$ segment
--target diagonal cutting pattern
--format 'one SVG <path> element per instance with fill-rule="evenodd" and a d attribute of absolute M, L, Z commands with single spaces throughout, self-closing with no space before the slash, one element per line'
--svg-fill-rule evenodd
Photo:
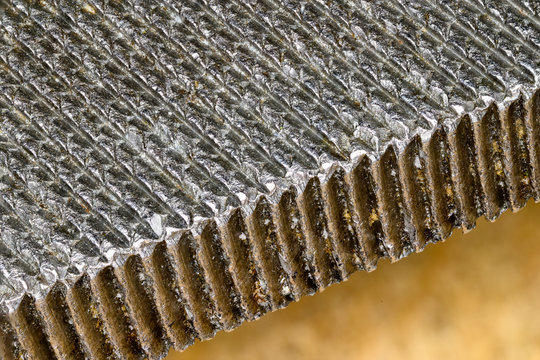
<path fill-rule="evenodd" d="M 0 324 L 0 352 L 7 358 L 32 357 L 160 358 L 170 346 L 181 349 L 222 329 L 229 329 L 345 279 L 357 270 L 372 271 L 382 256 L 396 260 L 447 237 L 455 227 L 473 228 L 479 215 L 494 221 L 507 208 L 519 209 L 532 197 L 539 199 L 540 152 L 539 77 L 540 20 L 537 2 L 461 0 L 442 5 L 430 0 L 322 1 L 259 0 L 255 1 L 62 1 L 40 2 L 12 0 L 0 6 Z"/>

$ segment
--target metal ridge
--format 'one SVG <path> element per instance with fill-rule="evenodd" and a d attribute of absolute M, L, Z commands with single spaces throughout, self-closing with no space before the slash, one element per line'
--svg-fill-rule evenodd
<path fill-rule="evenodd" d="M 468 116 L 463 117 L 454 131 L 449 134 L 440 126 L 428 142 L 423 142 L 417 135 L 400 154 L 390 145 L 376 163 L 364 155 L 349 173 L 335 166 L 326 182 L 321 183 L 318 177 L 311 177 L 302 193 L 297 194 L 294 187 L 284 192 L 277 204 L 272 204 L 263 196 L 258 199 L 253 213 L 248 216 L 240 209 L 233 212 L 223 227 L 209 220 L 200 235 L 195 236 L 189 231 L 176 232 L 174 244 L 158 243 L 150 256 L 131 255 L 121 267 L 106 266 L 94 279 L 84 274 L 69 289 L 61 281 L 55 284 L 44 299 L 37 300 L 30 294 L 25 295 L 15 312 L 9 314 L 5 308 L 0 318 L 1 351 L 5 359 L 164 358 L 170 346 L 181 351 L 198 339 L 210 339 L 218 330 L 232 330 L 244 321 L 249 321 L 346 279 L 357 270 L 373 271 L 381 258 L 400 259 L 413 252 L 422 251 L 426 245 L 446 239 L 455 228 L 472 229 L 478 217 L 484 216 L 493 222 L 506 209 L 519 210 L 532 198 L 540 200 L 540 90 L 529 100 L 519 97 L 502 110 L 492 103 L 479 121 L 473 123 Z"/>

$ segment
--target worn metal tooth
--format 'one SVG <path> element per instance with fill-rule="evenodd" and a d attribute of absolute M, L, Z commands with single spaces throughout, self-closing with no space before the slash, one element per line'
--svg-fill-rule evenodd
<path fill-rule="evenodd" d="M 89 359 L 90 355 L 89 351 L 81 338 L 79 331 L 75 326 L 73 317 L 66 297 L 68 289 L 64 283 L 57 282 L 51 289 L 47 295 L 43 304 L 44 312 L 49 314 L 48 318 L 51 329 L 51 334 L 55 334 L 50 337 L 62 358 L 75 360 L 84 359 Z"/>
<path fill-rule="evenodd" d="M 280 308 L 285 306 L 295 298 L 294 291 L 290 277 L 290 271 L 285 252 L 277 233 L 273 218 L 272 209 L 268 201 L 265 197 L 260 197 L 251 217 L 250 215 L 248 228 L 255 244 L 262 268 L 262 273 L 267 284 L 269 292 L 272 302 L 273 308 Z"/>
<path fill-rule="evenodd" d="M 320 182 L 319 178 L 315 177 L 308 182 L 299 202 L 301 211 L 303 213 L 306 223 L 306 235 L 309 246 L 313 249 L 316 269 L 317 278 L 323 289 L 333 283 L 340 282 L 343 278 L 339 266 L 339 262 L 331 236 L 327 218 L 325 211 Z"/>
<path fill-rule="evenodd" d="M 54 351 L 50 341 L 48 332 L 42 315 L 37 309 L 34 297 L 28 294 L 25 294 L 22 299 L 16 312 L 17 322 L 20 329 L 21 339 L 22 344 L 28 351 L 31 358 L 36 359 L 58 359 L 59 357 Z"/>
<path fill-rule="evenodd" d="M 478 136 L 479 158 L 483 176 L 482 176 L 484 188 L 487 200 L 486 209 L 486 217 L 492 221 L 510 206 L 510 193 L 507 176 L 506 162 L 504 153 L 502 127 L 499 111 L 496 105 L 492 104 L 487 108 L 483 117 L 475 124 L 476 132 Z"/>
<path fill-rule="evenodd" d="M 138 255 L 132 255 L 126 261 L 125 265 L 118 269 L 122 273 L 121 277 L 123 278 L 126 285 L 126 295 L 132 311 L 135 322 L 138 326 L 141 341 L 144 345 L 151 358 L 160 358 L 166 355 L 171 344 L 164 323 L 163 319 L 160 315 L 156 302 L 156 295 L 154 290 L 157 286 L 147 273 L 142 258 Z"/>
<path fill-rule="evenodd" d="M 384 214 L 383 223 L 386 227 L 387 240 L 386 244 L 389 254 L 394 261 L 406 256 L 414 250 L 414 242 L 416 238 L 416 234 L 412 224 L 411 214 L 405 202 L 402 184 L 400 178 L 400 172 L 397 155 L 394 146 L 390 145 L 379 160 L 378 167 L 378 175 L 381 204 L 381 213 Z"/>
<path fill-rule="evenodd" d="M 537 90 L 528 103 L 529 123 L 531 130 L 531 150 L 533 169 L 533 184 L 535 187 L 535 200 L 540 202 L 540 90 Z"/>
<path fill-rule="evenodd" d="M 527 122 L 527 112 L 525 106 L 525 100 L 521 94 L 516 100 L 511 103 L 503 116 L 507 132 L 510 152 L 511 163 L 510 168 L 510 177 L 513 190 L 512 195 L 512 205 L 514 209 L 520 209 L 533 195 L 532 174 L 533 176 L 529 151 L 529 128 Z"/>
<path fill-rule="evenodd" d="M 267 287 L 261 276 L 261 269 L 254 256 L 255 252 L 253 243 L 245 222 L 245 218 L 241 209 L 236 209 L 231 215 L 224 229 L 224 238 L 228 244 L 231 254 L 233 273 L 247 311 L 246 316 L 250 319 L 254 319 L 259 317 L 271 309 L 271 305 L 267 293 Z"/>
<path fill-rule="evenodd" d="M 95 281 L 100 297 L 101 308 L 104 315 L 105 323 L 113 340 L 116 344 L 123 357 L 133 359 L 143 359 L 149 357 L 143 346 L 136 325 L 132 317 L 130 305 L 126 300 L 125 290 L 118 279 L 112 266 L 107 266 L 97 274 Z"/>
<path fill-rule="evenodd" d="M 345 172 L 343 168 L 337 167 L 332 174 L 325 186 L 329 218 L 329 222 L 343 265 L 345 277 L 349 276 L 356 271 L 360 269 L 364 269 L 364 264 L 365 255 L 359 241 L 360 239 L 357 228 L 358 224 L 358 220 L 356 214 L 353 210 L 351 201 L 350 186 L 345 180 Z"/>
<path fill-rule="evenodd" d="M 453 156 L 446 131 L 443 127 L 439 127 L 434 133 L 428 143 L 427 149 L 430 167 L 430 177 L 432 181 L 433 191 L 433 197 L 435 204 L 435 212 L 440 228 L 442 238 L 448 237 L 454 228 L 462 225 L 462 213 L 458 195 L 456 191 L 453 179 L 454 173 L 451 162 Z"/>
<path fill-rule="evenodd" d="M 11 321 L 8 309 L 3 306 L 0 306 L 0 358 L 7 360 L 27 360 L 29 357 L 27 350 L 22 346 L 17 333 Z"/>
<path fill-rule="evenodd" d="M 166 242 L 162 241 L 155 246 L 148 262 L 148 267 L 154 283 L 155 289 L 156 299 L 159 311 L 170 338 L 177 349 L 184 349 L 193 343 L 198 334 L 194 326 L 193 314 L 185 296 L 185 292 L 180 288 L 178 279 L 179 275 L 176 271 L 173 258 L 169 251 Z"/>
<path fill-rule="evenodd" d="M 288 253 L 288 257 L 291 262 L 292 280 L 300 296 L 314 294 L 319 288 L 315 275 L 313 260 L 313 256 L 309 254 L 306 240 L 304 230 L 302 226 L 302 215 L 298 207 L 297 198 L 297 193 L 296 188 L 292 187 L 283 193 L 280 199 L 278 206 L 279 227 L 281 231 L 283 241 L 286 246 Z"/>
<path fill-rule="evenodd" d="M 459 179 L 457 188 L 459 192 L 463 209 L 463 226 L 468 230 L 474 228 L 477 218 L 485 214 L 485 195 L 482 187 L 478 165 L 478 160 L 475 136 L 472 124 L 470 117 L 467 115 L 462 118 L 453 135 L 454 149 L 456 154 L 454 161 Z"/>
<path fill-rule="evenodd" d="M 358 216 L 360 223 L 360 233 L 363 239 L 362 243 L 366 256 L 365 265 L 367 270 L 374 269 L 379 259 L 383 257 L 388 257 L 388 252 L 385 246 L 385 236 L 379 212 L 379 201 L 377 197 L 377 185 L 372 174 L 372 162 L 367 156 L 363 156 L 350 174 L 350 180 L 352 184 L 354 208 Z"/>
<path fill-rule="evenodd" d="M 408 193 L 410 198 L 412 218 L 417 232 L 417 250 L 422 250 L 428 242 L 436 242 L 440 240 L 439 226 L 435 217 L 432 199 L 432 192 L 428 177 L 428 161 L 427 156 L 423 149 L 421 138 L 416 135 L 405 149 L 402 155 L 402 159 L 404 170 L 404 181 L 407 185 Z"/>
<path fill-rule="evenodd" d="M 105 360 L 120 359 L 118 351 L 112 341 L 108 330 L 105 326 L 103 317 L 104 315 L 101 309 L 101 305 L 92 288 L 90 278 L 87 274 L 83 274 L 74 285 L 68 295 L 68 302 L 73 304 L 75 324 L 78 324 L 81 335 L 89 349 L 92 358 Z"/>
<path fill-rule="evenodd" d="M 211 220 L 204 228 L 200 236 L 203 264 L 210 281 L 214 293 L 218 308 L 221 313 L 221 319 L 224 329 L 230 330 L 236 327 L 242 322 L 244 318 L 240 295 L 231 275 L 230 270 L 230 260 L 223 246 L 221 234 L 215 221 Z"/>
<path fill-rule="evenodd" d="M 179 278 L 180 283 L 184 286 L 194 315 L 194 323 L 200 339 L 207 339 L 213 337 L 222 326 L 219 313 L 214 299 L 212 290 L 207 282 L 204 268 L 202 267 L 199 259 L 200 249 L 193 235 L 189 230 L 181 233 L 177 240 L 176 251 L 177 260 L 180 275 Z"/>

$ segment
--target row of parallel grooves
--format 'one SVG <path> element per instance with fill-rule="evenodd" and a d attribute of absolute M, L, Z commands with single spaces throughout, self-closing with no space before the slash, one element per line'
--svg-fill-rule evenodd
<path fill-rule="evenodd" d="M 288 258 L 290 259 L 293 276 L 292 277 L 300 296 L 309 295 L 314 294 L 318 289 L 313 262 L 308 253 L 304 230 L 302 228 L 302 216 L 299 210 L 297 200 L 296 188 L 292 187 L 283 193 L 278 205 L 279 221 L 282 237 L 288 249 Z"/>
<path fill-rule="evenodd" d="M 300 202 L 302 211 L 305 216 L 306 224 L 306 235 L 313 250 L 315 259 L 316 269 L 321 287 L 324 288 L 334 283 L 342 281 L 342 275 L 340 271 L 339 264 L 331 237 L 327 219 L 325 215 L 324 206 L 321 190 L 320 181 L 317 177 L 313 177 L 307 184 Z"/>
<path fill-rule="evenodd" d="M 514 209 L 518 209 L 523 207 L 527 201 L 533 194 L 532 182 L 531 180 L 532 172 L 529 151 L 528 136 L 527 115 L 523 96 L 520 96 L 517 100 L 511 103 L 503 119 L 506 123 L 511 157 L 511 179 L 514 190 L 512 200 Z"/>
<path fill-rule="evenodd" d="M 112 342 L 108 330 L 105 328 L 103 314 L 100 310 L 100 306 L 92 290 L 90 282 L 90 278 L 86 273 L 73 285 L 71 293 L 72 301 L 74 308 L 75 323 L 79 324 L 81 336 L 85 339 L 91 353 L 91 358 L 100 359 L 120 359 L 119 354 Z"/>
<path fill-rule="evenodd" d="M 181 350 L 192 344 L 196 338 L 203 340 L 211 337 L 220 329 L 231 330 L 247 319 L 255 319 L 272 309 L 280 308 L 304 295 L 312 294 L 346 278 L 359 269 L 373 270 L 380 258 L 389 257 L 396 261 L 414 250 L 421 251 L 428 243 L 447 238 L 455 227 L 473 228 L 478 217 L 484 215 L 491 221 L 508 208 L 520 209 L 531 196 L 539 197 L 540 163 L 540 90 L 526 103 L 521 96 L 501 112 L 494 104 L 488 107 L 479 121 L 473 124 L 469 116 L 464 116 L 449 137 L 441 126 L 425 144 L 416 135 L 398 157 L 394 146 L 389 146 L 377 162 L 372 163 L 367 156 L 362 156 L 349 174 L 337 165 L 323 186 L 317 176 L 309 180 L 303 193 L 298 195 L 294 187 L 284 191 L 278 203 L 274 206 L 264 197 L 259 198 L 252 214 L 246 217 L 240 208 L 233 211 L 223 228 L 211 219 L 196 238 L 189 230 L 173 234 L 174 245 L 158 242 L 149 257 L 129 256 L 122 268 L 104 267 L 93 280 L 85 273 L 69 288 L 59 281 L 55 284 L 43 300 L 37 301 L 30 295 L 24 295 L 16 312 L 11 313 L 0 307 L 0 356 L 7 359 L 85 359 L 155 359 L 164 357 L 170 345 Z"/>
<path fill-rule="evenodd" d="M 477 160 L 477 152 L 475 136 L 470 116 L 466 115 L 461 120 L 456 129 L 453 137 L 454 143 L 454 149 L 456 156 L 454 163 L 457 169 L 459 179 L 457 189 L 460 196 L 461 194 L 461 203 L 463 207 L 463 225 L 468 230 L 474 228 L 477 218 L 485 214 L 484 204 L 485 202 L 485 196 L 482 188 L 479 170 Z"/>
<path fill-rule="evenodd" d="M 202 245 L 202 257 L 210 279 L 212 284 L 218 308 L 221 310 L 221 317 L 224 329 L 232 329 L 238 326 L 244 320 L 242 306 L 239 292 L 234 282 L 229 269 L 230 260 L 224 250 L 222 243 L 220 231 L 215 221 L 210 221 L 205 227 L 201 233 L 200 238 Z"/>
<path fill-rule="evenodd" d="M 125 289 L 120 283 L 113 267 L 109 265 L 98 273 L 95 281 L 100 297 L 103 313 L 110 332 L 124 358 L 135 359 L 142 359 L 148 356 L 141 343 L 139 334 L 133 320 L 131 315 L 130 306 L 126 300 L 126 296 Z"/>
<path fill-rule="evenodd" d="M 337 167 L 332 174 L 326 184 L 325 188 L 328 200 L 327 205 L 329 216 L 329 223 L 333 229 L 332 233 L 337 245 L 336 247 L 340 253 L 346 278 L 359 269 L 363 269 L 365 256 L 362 250 L 359 242 L 360 238 L 356 227 L 358 222 L 352 208 L 349 184 L 345 180 L 345 172 L 343 168 Z"/>
<path fill-rule="evenodd" d="M 363 236 L 363 246 L 366 256 L 365 266 L 367 270 L 374 269 L 379 259 L 383 257 L 388 257 L 388 252 L 384 243 L 385 236 L 378 207 L 379 201 L 377 197 L 377 185 L 372 174 L 372 164 L 370 160 L 367 156 L 363 156 L 357 165 L 351 173 L 350 180 L 352 184 L 352 188 L 354 207 L 360 222 L 360 232 Z"/>
<path fill-rule="evenodd" d="M 17 310 L 16 315 L 18 319 L 19 328 L 22 335 L 20 340 L 25 348 L 29 349 L 29 352 L 32 358 L 37 359 L 58 359 L 50 342 L 49 337 L 46 330 L 46 326 L 43 318 L 41 314 L 37 309 L 35 300 L 33 296 L 25 294 L 22 299 Z"/>
<path fill-rule="evenodd" d="M 492 104 L 487 109 L 484 115 L 476 125 L 480 158 L 480 162 L 484 171 L 483 177 L 484 181 L 484 188 L 487 199 L 486 217 L 491 220 L 496 218 L 505 210 L 510 206 L 510 193 L 506 173 L 503 144 L 502 141 L 502 126 L 499 112 L 496 105 Z"/>
<path fill-rule="evenodd" d="M 194 323 L 199 335 L 199 339 L 207 339 L 213 337 L 222 326 L 213 296 L 212 290 L 205 280 L 205 272 L 200 263 L 199 256 L 200 251 L 197 243 L 190 230 L 182 233 L 176 247 L 176 252 L 180 269 L 179 280 L 185 287 L 191 308 L 194 314 Z"/>
<path fill-rule="evenodd" d="M 417 233 L 417 250 L 422 250 L 428 242 L 433 242 L 440 241 L 439 227 L 434 214 L 431 189 L 428 178 L 428 169 L 429 165 L 427 156 L 423 149 L 420 136 L 415 136 L 406 148 L 402 156 L 405 177 L 404 181 L 407 185 L 408 191 L 411 201 L 411 210 L 412 216 Z"/>
<path fill-rule="evenodd" d="M 267 289 L 266 284 L 262 281 L 260 267 L 255 258 L 254 253 L 254 246 L 251 240 L 243 214 L 241 209 L 236 209 L 231 215 L 225 229 L 226 237 L 229 242 L 234 272 L 239 289 L 247 310 L 247 317 L 250 319 L 256 319 L 271 309 L 271 305 L 268 298 Z"/>
<path fill-rule="evenodd" d="M 155 246 L 149 262 L 150 274 L 153 274 L 153 279 L 155 284 L 156 296 L 156 300 L 158 304 L 160 313 L 169 335 L 177 349 L 184 349 L 193 343 L 197 335 L 191 310 L 189 306 L 185 295 L 178 283 L 178 275 L 174 268 L 172 255 L 169 252 L 166 242 L 162 241 Z"/>
<path fill-rule="evenodd" d="M 43 307 L 43 312 L 50 314 L 51 332 L 57 336 L 51 336 L 51 340 L 56 340 L 58 343 L 57 348 L 62 358 L 77 360 L 90 358 L 88 351 L 75 327 L 69 306 L 66 297 L 68 289 L 64 283 L 57 282 L 51 289 L 47 295 Z"/>
<path fill-rule="evenodd" d="M 166 354 L 170 345 L 170 341 L 164 326 L 163 320 L 160 315 L 157 306 L 154 288 L 156 286 L 146 272 L 142 258 L 138 255 L 132 255 L 126 261 L 125 265 L 119 270 L 123 270 L 123 275 L 126 285 L 126 297 L 130 299 L 134 317 L 140 329 L 140 334 L 144 344 L 148 344 L 148 350 L 155 358 Z"/>
<path fill-rule="evenodd" d="M 274 308 L 280 308 L 285 306 L 294 299 L 293 288 L 289 274 L 286 270 L 285 257 L 285 252 L 283 247 L 279 240 L 272 214 L 272 209 L 268 201 L 265 197 L 261 197 L 258 201 L 250 220 L 252 238 L 255 244 L 262 265 L 263 275 L 268 285 L 269 292 Z"/>
<path fill-rule="evenodd" d="M 381 212 L 385 217 L 382 222 L 386 224 L 387 245 L 390 257 L 395 261 L 407 255 L 413 251 L 413 244 L 416 235 L 412 227 L 410 214 L 406 206 L 402 186 L 400 179 L 400 172 L 396 152 L 394 146 L 389 146 L 382 156 L 378 164 L 378 174 L 381 203 Z"/>

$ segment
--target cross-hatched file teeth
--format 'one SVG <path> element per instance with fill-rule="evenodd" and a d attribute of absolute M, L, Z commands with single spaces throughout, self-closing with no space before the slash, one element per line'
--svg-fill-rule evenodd
<path fill-rule="evenodd" d="M 189 230 L 173 234 L 177 241 L 158 243 L 148 257 L 132 256 L 120 267 L 107 266 L 94 279 L 84 274 L 69 288 L 58 281 L 43 300 L 26 294 L 15 312 L 2 311 L 0 321 L 2 355 L 7 359 L 31 358 L 102 359 L 127 358 L 163 358 L 171 345 L 180 350 L 193 343 L 196 338 L 209 339 L 220 329 L 231 330 L 247 319 L 254 319 L 269 311 L 281 308 L 304 295 L 310 295 L 346 278 L 356 270 L 373 270 L 380 258 L 389 257 L 394 262 L 414 251 L 422 251 L 426 245 L 447 238 L 455 227 L 473 228 L 477 217 L 485 215 L 492 221 L 508 208 L 518 209 L 538 192 L 538 148 L 539 98 L 537 94 L 528 100 L 520 97 L 503 110 L 491 104 L 478 122 L 473 123 L 466 115 L 453 132 L 447 133 L 441 127 L 426 143 L 415 137 L 400 155 L 390 146 L 380 160 L 373 162 L 362 156 L 349 173 L 337 166 L 323 183 L 314 176 L 300 194 L 294 188 L 284 193 L 276 205 L 264 197 L 259 198 L 252 213 L 247 216 L 238 208 L 223 226 L 209 221 L 200 235 L 194 236 Z M 523 132 L 515 136 L 509 134 L 517 125 Z"/>
<path fill-rule="evenodd" d="M 479 215 L 494 221 L 505 209 L 519 210 L 531 197 L 540 201 L 540 61 L 540 3 L 529 0 L 459 0 L 443 3 L 432 0 L 229 0 L 103 0 L 36 1 L 0 0 L 0 356 L 7 358 L 160 358 L 173 346 L 180 350 L 221 330 L 228 330 L 345 279 L 358 270 L 372 271 L 381 257 L 397 260 L 449 236 L 456 226 L 472 230 Z"/>

